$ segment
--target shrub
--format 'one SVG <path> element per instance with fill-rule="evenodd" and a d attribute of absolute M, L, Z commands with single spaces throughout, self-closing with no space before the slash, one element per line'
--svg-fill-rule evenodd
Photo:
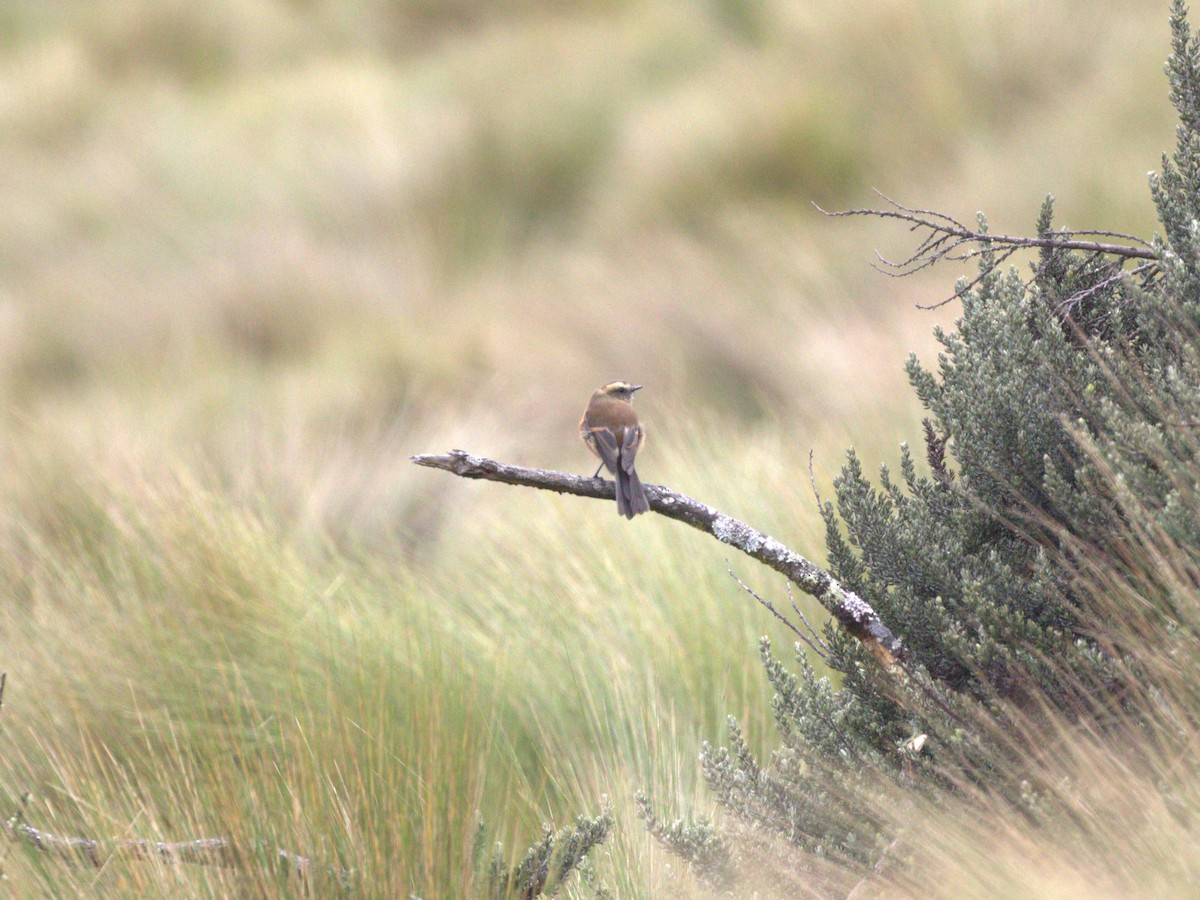
<path fill-rule="evenodd" d="M 837 502 L 824 504 L 829 566 L 834 575 L 869 602 L 907 648 L 906 673 L 885 672 L 858 641 L 827 625 L 828 664 L 841 674 L 840 685 L 815 675 L 797 644 L 798 675 L 762 646 L 781 744 L 768 765 L 759 765 L 731 722 L 730 747 L 703 749 L 703 773 L 737 833 L 767 834 L 808 854 L 857 866 L 877 865 L 895 843 L 897 795 L 962 795 L 975 787 L 1042 822 L 1049 788 L 1035 763 L 1049 737 L 1066 725 L 1115 736 L 1133 722 L 1160 748 L 1195 738 L 1195 698 L 1178 683 L 1193 677 L 1198 623 L 1193 606 L 1200 553 L 1200 504 L 1197 500 L 1200 391 L 1200 43 L 1191 35 L 1184 3 L 1174 0 L 1171 17 L 1173 50 L 1166 69 L 1180 121 L 1176 151 L 1150 183 L 1164 234 L 1147 243 L 1156 258 L 1129 270 L 1121 256 L 1062 246 L 1069 234 L 1052 229 L 1052 197 L 1042 207 L 1036 230 L 1044 242 L 1028 280 L 1017 270 L 1000 271 L 996 249 L 982 241 L 979 279 L 958 287 L 963 312 L 952 332 L 937 335 L 944 348 L 935 373 L 909 358 L 907 374 L 929 416 L 924 423 L 924 474 L 905 446 L 898 479 L 885 467 L 874 484 L 852 450 L 835 484 Z M 645 809 L 658 839 L 726 882 L 736 847 L 703 829 L 662 828 Z"/>

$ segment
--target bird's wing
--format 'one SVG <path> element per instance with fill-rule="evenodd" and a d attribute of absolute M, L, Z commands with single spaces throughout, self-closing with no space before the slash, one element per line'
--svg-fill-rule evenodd
<path fill-rule="evenodd" d="M 593 447 L 608 470 L 615 473 L 618 465 L 618 447 L 615 435 L 608 427 L 587 427 L 587 434 Z"/>
<path fill-rule="evenodd" d="M 621 465 L 625 472 L 633 473 L 636 455 L 644 440 L 644 429 L 640 425 L 625 426 L 622 443 L 621 460 Z"/>

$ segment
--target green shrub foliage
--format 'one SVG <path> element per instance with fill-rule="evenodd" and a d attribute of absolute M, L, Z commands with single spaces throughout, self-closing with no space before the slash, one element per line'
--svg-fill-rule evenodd
<path fill-rule="evenodd" d="M 1200 505 L 1196 497 L 1200 409 L 1196 338 L 1200 330 L 1200 46 L 1190 33 L 1185 6 L 1177 0 L 1172 7 L 1173 52 L 1166 67 L 1179 120 L 1177 148 L 1150 185 L 1164 234 L 1146 244 L 1158 259 L 1139 260 L 1052 245 L 1041 250 L 1031 272 L 1001 271 L 984 242 L 978 282 L 958 285 L 963 309 L 953 332 L 936 334 L 944 348 L 933 371 L 910 357 L 907 375 L 926 410 L 921 464 L 905 446 L 898 476 L 884 468 L 873 482 L 852 451 L 836 482 L 836 504 L 824 504 L 829 569 L 870 603 L 907 648 L 906 675 L 885 672 L 859 642 L 828 625 L 828 663 L 843 676 L 838 685 L 815 675 L 798 645 L 798 675 L 762 646 L 781 744 L 768 765 L 757 763 L 733 725 L 729 748 L 704 748 L 702 768 L 718 802 L 739 822 L 816 854 L 868 862 L 876 859 L 889 840 L 871 814 L 872 785 L 983 783 L 1017 803 L 1028 802 L 1031 784 L 1021 775 L 1022 746 L 1014 718 L 1056 713 L 1102 721 L 1106 713 L 1138 714 L 1139 652 L 1106 626 L 1088 571 L 1136 569 L 1135 539 L 1167 542 L 1194 564 L 1200 554 Z M 731 849 L 708 835 L 658 829 L 656 837 L 694 857 L 711 847 L 721 858 L 701 863 L 724 873 Z M 1142 597 L 1167 636 L 1187 631 L 1167 585 L 1138 584 Z M 1068 238 L 1052 226 L 1053 201 L 1048 198 L 1037 219 L 1038 236 Z"/>
<path fill-rule="evenodd" d="M 587 864 L 587 855 L 596 847 L 604 843 L 613 826 L 612 805 L 605 799 L 601 815 L 595 817 L 579 816 L 574 824 L 556 831 L 549 825 L 543 825 L 542 839 L 528 848 L 519 863 L 510 867 L 502 844 L 488 848 L 486 828 L 482 820 L 478 825 L 473 847 L 477 870 L 476 894 L 489 900 L 528 900 L 540 896 L 557 896 L 576 871 L 583 875 L 590 896 L 603 899 L 609 896 L 607 888 L 595 883 Z"/>

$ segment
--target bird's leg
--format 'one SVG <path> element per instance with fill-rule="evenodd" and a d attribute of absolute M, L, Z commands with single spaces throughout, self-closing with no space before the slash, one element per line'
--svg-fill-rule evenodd
<path fill-rule="evenodd" d="M 596 471 L 592 477 L 594 479 L 598 478 L 602 469 L 603 469 L 604 465 L 603 460 L 598 467 Z"/>

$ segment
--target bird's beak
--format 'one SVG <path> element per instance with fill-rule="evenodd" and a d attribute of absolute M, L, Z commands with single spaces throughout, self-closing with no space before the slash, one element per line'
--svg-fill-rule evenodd
<path fill-rule="evenodd" d="M 635 386 L 631 386 L 630 391 L 631 393 L 640 390 L 645 386 L 641 385 L 637 385 Z"/>

